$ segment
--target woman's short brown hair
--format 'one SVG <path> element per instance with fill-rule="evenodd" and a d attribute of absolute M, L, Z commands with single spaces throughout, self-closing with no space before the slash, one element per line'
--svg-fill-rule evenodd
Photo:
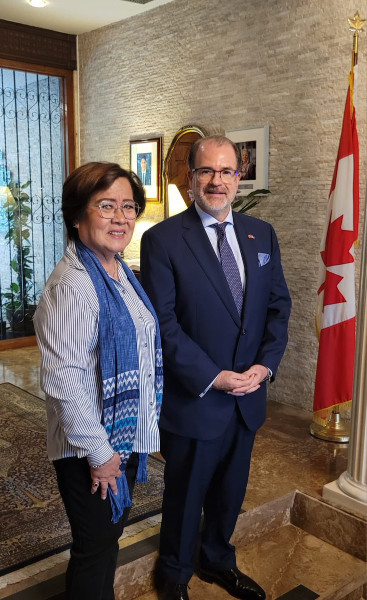
<path fill-rule="evenodd" d="M 79 239 L 78 229 L 74 225 L 82 219 L 88 204 L 92 196 L 97 192 L 106 190 L 113 184 L 115 180 L 121 177 L 126 178 L 129 182 L 132 188 L 134 201 L 140 206 L 139 216 L 143 213 L 146 203 L 144 188 L 140 180 L 134 172 L 121 168 L 117 163 L 103 162 L 89 162 L 75 169 L 66 179 L 63 186 L 62 201 L 62 211 L 69 239 L 75 240 Z"/>

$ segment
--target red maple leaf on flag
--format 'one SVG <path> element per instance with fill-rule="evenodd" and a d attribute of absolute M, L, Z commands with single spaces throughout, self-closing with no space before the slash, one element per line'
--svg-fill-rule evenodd
<path fill-rule="evenodd" d="M 327 270 L 325 282 L 319 287 L 318 294 L 320 294 L 324 289 L 324 295 L 323 306 L 340 303 L 346 302 L 345 298 L 339 290 L 338 285 L 343 278 L 344 277 Z"/>
<path fill-rule="evenodd" d="M 343 215 L 335 219 L 332 223 L 330 218 L 325 246 L 325 250 L 321 251 L 321 257 L 326 267 L 350 263 L 354 261 L 354 257 L 350 252 L 353 243 L 356 239 L 356 233 L 352 230 L 342 230 Z"/>

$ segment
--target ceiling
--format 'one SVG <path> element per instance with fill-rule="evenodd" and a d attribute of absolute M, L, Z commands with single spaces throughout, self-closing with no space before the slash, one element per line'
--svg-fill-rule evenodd
<path fill-rule="evenodd" d="M 173 0 L 48 0 L 48 5 L 43 8 L 32 8 L 26 0 L 0 0 L 0 18 L 6 20 L 72 34 L 81 34 L 139 14 L 165 4 Z"/>

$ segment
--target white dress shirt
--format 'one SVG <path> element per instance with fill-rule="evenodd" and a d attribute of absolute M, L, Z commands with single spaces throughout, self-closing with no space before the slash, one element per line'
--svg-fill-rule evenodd
<path fill-rule="evenodd" d="M 239 269 L 242 285 L 245 289 L 245 270 L 243 261 L 237 238 L 234 229 L 232 210 L 231 208 L 225 220 L 228 224 L 225 230 L 226 236 L 233 253 Z M 195 201 L 195 207 L 204 227 L 206 233 L 210 241 L 217 256 L 218 260 L 220 260 L 218 245 L 218 239 L 216 231 L 211 225 L 215 224 L 222 223 L 201 209 Z"/>

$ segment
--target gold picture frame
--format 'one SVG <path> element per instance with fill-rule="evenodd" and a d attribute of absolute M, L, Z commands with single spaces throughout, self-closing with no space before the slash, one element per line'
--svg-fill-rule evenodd
<path fill-rule="evenodd" d="M 143 184 L 148 202 L 162 202 L 162 137 L 144 138 L 130 140 L 130 169 L 139 177 Z"/>

